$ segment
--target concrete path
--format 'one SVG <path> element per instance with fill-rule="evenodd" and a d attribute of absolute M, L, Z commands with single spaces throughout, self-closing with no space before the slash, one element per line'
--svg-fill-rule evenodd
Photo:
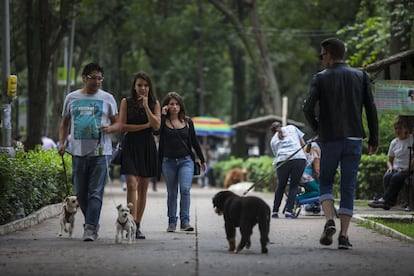
<path fill-rule="evenodd" d="M 338 250 L 336 236 L 333 245 L 328 247 L 319 245 L 319 239 L 324 223 L 324 218 L 319 216 L 301 216 L 296 220 L 281 218 L 271 220 L 269 254 L 261 254 L 257 226 L 254 229 L 251 248 L 238 254 L 227 252 L 223 218 L 216 215 L 213 211 L 211 199 L 218 189 L 202 189 L 195 185 L 192 192 L 191 214 L 194 233 L 179 232 L 167 233 L 166 200 L 166 191 L 162 183 L 158 185 L 158 192 L 149 190 L 147 205 L 142 224 L 142 230 L 148 238 L 144 240 L 138 240 L 131 245 L 126 243 L 114 244 L 115 236 L 116 205 L 125 202 L 125 194 L 118 181 L 107 185 L 101 219 L 101 228 L 98 241 L 86 242 L 81 241 L 83 217 L 78 211 L 73 239 L 57 237 L 58 225 L 58 217 L 54 216 L 23 230 L 16 231 L 0 236 L 0 275 L 158 275 L 291 275 L 414 275 L 414 243 L 386 236 L 360 226 L 354 220 L 350 228 L 350 240 L 353 245 L 353 250 Z M 273 194 L 267 194 L 251 192 L 248 194 L 259 196 L 272 206 Z M 357 208 L 358 214 L 379 213 L 385 212 L 375 209 Z M 395 209 L 392 213 L 404 214 Z"/>

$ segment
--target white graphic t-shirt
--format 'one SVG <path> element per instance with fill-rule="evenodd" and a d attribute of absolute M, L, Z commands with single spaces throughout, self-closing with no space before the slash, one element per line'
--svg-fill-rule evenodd
<path fill-rule="evenodd" d="M 93 155 L 91 156 L 102 155 L 112 155 L 112 144 L 109 136 L 100 131 L 101 126 L 106 125 L 110 125 L 110 117 L 118 114 L 117 104 L 113 96 L 108 92 L 101 90 L 92 95 L 82 93 L 81 90 L 77 90 L 67 95 L 65 99 L 62 117 L 71 116 L 71 138 L 72 154 L 78 156 Z"/>

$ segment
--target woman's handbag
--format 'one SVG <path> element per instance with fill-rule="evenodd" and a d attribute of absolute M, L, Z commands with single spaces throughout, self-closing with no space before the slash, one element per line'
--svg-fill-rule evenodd
<path fill-rule="evenodd" d="M 121 164 L 122 150 L 122 146 L 119 142 L 115 151 L 112 155 L 111 164 L 114 165 L 119 165 Z"/>
<path fill-rule="evenodd" d="M 200 175 L 201 173 L 201 166 L 200 162 L 196 161 L 194 163 L 194 171 L 193 175 Z"/>
<path fill-rule="evenodd" d="M 121 140 L 120 143 L 119 141 L 115 150 L 112 155 L 111 162 L 112 165 L 119 165 L 121 164 L 122 154 L 122 146 L 124 138 L 125 135 L 124 135 Z"/>

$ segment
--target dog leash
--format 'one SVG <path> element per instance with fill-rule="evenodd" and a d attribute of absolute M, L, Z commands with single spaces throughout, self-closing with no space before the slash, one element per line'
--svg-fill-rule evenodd
<path fill-rule="evenodd" d="M 313 142 L 317 141 L 318 137 L 319 136 L 316 136 L 306 141 L 304 145 L 303 145 L 293 153 L 290 155 L 283 161 L 278 165 L 275 168 L 276 170 L 287 163 L 289 160 L 307 145 L 306 152 L 310 152 L 312 142 Z M 243 196 L 245 195 L 258 184 L 262 182 L 265 179 L 270 176 L 274 172 L 271 172 L 260 179 L 256 182 L 251 185 L 243 194 Z"/>
<path fill-rule="evenodd" d="M 69 193 L 68 182 L 66 174 L 66 168 L 63 155 L 61 155 L 63 168 L 64 169 L 65 179 L 65 183 L 67 194 L 66 196 L 69 196 Z M 111 182 L 112 182 L 112 180 L 109 173 L 109 159 L 107 155 L 105 155 L 105 160 L 107 172 L 108 181 Z M 89 152 L 87 155 L 91 154 L 93 152 L 98 148 L 98 152 L 99 150 L 100 142 L 102 135 L 100 131 L 98 142 L 96 146 L 93 151 Z M 114 198 L 113 195 L 112 187 L 110 185 L 110 191 L 109 193 L 112 200 L 114 204 L 115 207 L 116 205 L 116 203 Z M 65 153 L 67 153 L 72 156 L 74 155 L 69 151 L 65 149 Z"/>
<path fill-rule="evenodd" d="M 62 163 L 64 174 L 65 183 L 66 191 L 66 195 L 65 197 L 69 196 L 69 190 L 67 176 L 66 166 L 65 164 L 64 157 L 65 156 L 61 155 Z"/>
<path fill-rule="evenodd" d="M 113 184 L 113 181 L 111 177 L 110 176 L 110 172 L 109 174 L 110 169 L 109 160 L 108 156 L 105 156 L 106 161 L 106 165 L 108 181 L 109 182 L 112 184 Z M 115 207 L 116 205 L 117 207 L 117 203 L 116 203 L 113 195 L 114 193 L 112 187 L 112 185 L 109 185 L 109 195 Z"/>
<path fill-rule="evenodd" d="M 270 172 L 272 173 L 269 173 L 264 176 L 254 183 L 244 192 L 243 191 L 243 196 L 244 196 L 254 187 L 261 183 L 266 179 L 271 176 L 274 172 Z"/>

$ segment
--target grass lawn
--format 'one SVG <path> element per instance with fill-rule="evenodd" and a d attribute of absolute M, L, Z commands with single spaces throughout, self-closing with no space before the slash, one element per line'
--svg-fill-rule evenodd
<path fill-rule="evenodd" d="M 406 219 L 389 218 L 371 217 L 365 217 L 365 219 L 381 224 L 410 237 L 414 239 L 414 215 L 413 217 Z M 371 200 L 355 200 L 354 202 L 354 206 L 367 206 L 368 204 Z M 372 229 L 373 229 L 373 225 L 366 223 L 361 223 L 361 225 L 367 228 Z"/>
<path fill-rule="evenodd" d="M 366 217 L 364 218 L 372 222 L 380 224 L 392 229 L 409 237 L 414 239 L 414 217 L 410 218 L 402 218 L 404 219 L 387 217 L 388 218 L 380 217 Z M 379 229 L 375 229 L 373 224 L 371 223 L 365 222 L 358 223 L 358 224 L 369 229 L 374 229 L 379 232 L 381 233 L 382 232 L 377 230 Z M 381 234 L 385 234 L 387 233 L 383 233 Z"/>
<path fill-rule="evenodd" d="M 354 206 L 361 206 L 365 207 L 369 205 L 367 204 L 372 201 L 370 200 L 354 200 Z M 338 202 L 339 202 L 339 198 L 338 200 L 335 201 Z"/>
<path fill-rule="evenodd" d="M 410 219 L 401 219 L 381 218 L 371 218 L 369 219 L 373 221 L 379 223 L 397 231 L 408 236 L 412 238 L 414 238 L 414 217 Z"/>

